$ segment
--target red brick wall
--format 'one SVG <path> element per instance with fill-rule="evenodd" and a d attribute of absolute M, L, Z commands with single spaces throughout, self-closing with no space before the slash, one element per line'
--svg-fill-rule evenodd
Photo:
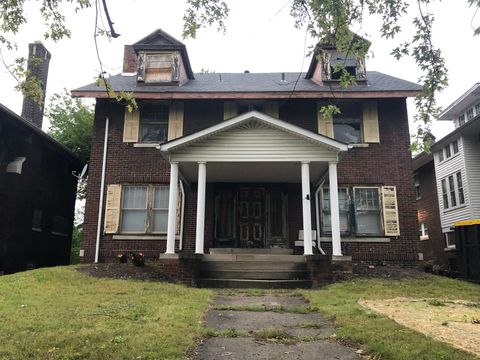
<path fill-rule="evenodd" d="M 343 248 L 346 255 L 352 255 L 355 260 L 385 260 L 401 262 L 415 262 L 419 251 L 419 242 L 413 185 L 406 104 L 404 99 L 379 100 L 379 115 L 381 144 L 372 144 L 367 148 L 350 149 L 341 160 L 338 167 L 339 184 L 395 185 L 397 189 L 401 236 L 391 238 L 391 243 L 344 243 Z M 106 184 L 115 183 L 169 183 L 169 166 L 161 157 L 158 150 L 150 148 L 133 148 L 132 144 L 122 143 L 123 119 L 123 107 L 100 99 L 97 104 L 96 111 L 85 216 L 84 261 L 92 261 L 94 257 L 96 227 L 105 117 L 110 113 L 110 124 Z M 214 100 L 192 101 L 185 101 L 184 134 L 191 133 L 223 121 L 223 111 L 222 102 Z M 122 251 L 143 251 L 147 257 L 156 258 L 160 253 L 165 251 L 166 240 L 113 240 L 111 236 L 102 235 L 100 258 L 112 257 Z M 317 125 L 315 100 L 291 100 L 280 107 L 280 117 L 310 130 L 315 130 Z M 193 252 L 195 248 L 196 196 L 196 184 L 186 184 L 185 189 L 186 193 L 184 235 L 184 252 Z M 298 231 L 302 226 L 301 204 L 297 195 L 300 191 L 300 184 L 290 184 L 289 189 L 289 236 L 292 243 L 298 236 Z M 207 250 L 213 242 L 214 202 L 214 184 L 207 184 L 205 244 Z M 312 224 L 315 224 L 313 201 L 312 202 Z M 328 244 L 323 244 L 327 251 L 332 247 Z"/>
<path fill-rule="evenodd" d="M 425 261 L 431 261 L 448 266 L 448 260 L 456 255 L 451 252 L 445 252 L 446 245 L 445 238 L 441 228 L 435 172 L 433 159 L 416 171 L 420 184 L 420 198 L 416 201 L 418 221 L 419 224 L 424 223 L 428 226 L 429 239 L 420 242 Z"/>

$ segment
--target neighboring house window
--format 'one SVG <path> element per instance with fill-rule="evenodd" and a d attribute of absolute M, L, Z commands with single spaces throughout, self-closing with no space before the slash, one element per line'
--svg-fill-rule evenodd
<path fill-rule="evenodd" d="M 36 209 L 33 211 L 32 224 L 32 230 L 34 231 L 41 232 L 42 230 L 42 211 L 38 209 Z"/>
<path fill-rule="evenodd" d="M 463 126 L 461 125 L 465 124 L 465 115 L 463 114 L 461 115 L 460 115 L 458 120 L 459 126 Z"/>
<path fill-rule="evenodd" d="M 68 236 L 68 222 L 66 218 L 57 215 L 53 217 L 51 233 L 55 235 L 64 236 Z"/>
<path fill-rule="evenodd" d="M 416 200 L 417 200 L 421 199 L 420 186 L 420 182 L 419 175 L 417 174 L 414 175 L 415 192 L 416 196 Z"/>
<path fill-rule="evenodd" d="M 419 228 L 420 234 L 420 240 L 428 240 L 429 238 L 427 224 L 425 223 L 421 223 L 420 226 L 420 230 Z"/>
<path fill-rule="evenodd" d="M 361 143 L 362 141 L 361 131 L 362 115 L 362 110 L 359 104 L 353 103 L 351 104 L 344 104 L 340 105 L 341 113 L 333 115 L 334 139 L 347 143 Z"/>
<path fill-rule="evenodd" d="M 442 195 L 444 204 L 444 209 L 461 205 L 465 203 L 465 199 L 463 186 L 462 175 L 460 171 L 456 173 L 451 175 L 441 180 L 442 191 Z"/>
<path fill-rule="evenodd" d="M 339 188 L 339 196 L 340 230 L 342 235 L 355 234 L 361 236 L 374 236 L 383 235 L 382 214 L 382 210 L 380 198 L 380 188 L 376 187 L 355 187 L 351 188 Z M 322 217 L 323 233 L 327 235 L 331 234 L 330 201 L 329 189 L 323 189 L 322 200 Z"/>
<path fill-rule="evenodd" d="M 446 146 L 445 149 L 445 155 L 446 159 L 447 159 L 451 157 L 451 153 L 450 144 Z"/>
<path fill-rule="evenodd" d="M 166 233 L 167 229 L 169 189 L 168 185 L 147 185 L 142 186 L 123 186 L 122 195 L 121 224 L 121 233 Z"/>
<path fill-rule="evenodd" d="M 157 103 L 146 103 L 141 106 L 140 115 L 140 142 L 147 142 L 162 143 L 167 141 L 168 137 L 169 108 L 167 104 Z"/>
<path fill-rule="evenodd" d="M 448 195 L 447 190 L 446 180 L 444 179 L 441 180 L 442 195 L 443 201 L 443 205 L 444 209 L 448 209 L 449 207 Z"/>
<path fill-rule="evenodd" d="M 458 143 L 458 141 L 456 140 L 452 142 L 453 153 L 456 154 L 459 152 Z"/>
<path fill-rule="evenodd" d="M 457 184 L 457 190 L 458 194 L 459 204 L 464 204 L 465 202 L 463 187 L 462 176 L 461 172 L 457 172 L 456 174 Z"/>
<path fill-rule="evenodd" d="M 453 232 L 448 232 L 446 233 L 445 234 L 446 244 L 447 248 L 455 248 L 455 233 Z"/>
<path fill-rule="evenodd" d="M 442 162 L 444 159 L 443 153 L 443 149 L 442 149 L 438 152 L 438 156 L 439 162 Z"/>
<path fill-rule="evenodd" d="M 474 116 L 473 108 L 470 108 L 466 111 L 466 115 L 467 121 L 472 119 Z"/>

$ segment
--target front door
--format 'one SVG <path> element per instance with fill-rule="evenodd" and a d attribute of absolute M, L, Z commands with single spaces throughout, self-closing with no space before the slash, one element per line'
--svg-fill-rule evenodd
<path fill-rule="evenodd" d="M 261 187 L 239 187 L 237 192 L 238 196 L 237 208 L 238 220 L 237 231 L 240 247 L 245 248 L 266 248 L 265 239 L 265 188 Z"/>

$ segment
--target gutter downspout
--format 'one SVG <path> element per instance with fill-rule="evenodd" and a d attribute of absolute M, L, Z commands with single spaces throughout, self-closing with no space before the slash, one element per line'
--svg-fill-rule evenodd
<path fill-rule="evenodd" d="M 316 225 L 317 245 L 319 250 L 322 255 L 326 255 L 320 244 L 320 222 L 319 217 L 320 219 L 319 210 L 319 204 L 318 195 L 325 181 L 326 180 L 322 180 L 318 186 L 316 191 L 315 192 L 315 203 L 316 221 Z"/>
<path fill-rule="evenodd" d="M 182 251 L 183 249 L 183 234 L 184 228 L 183 230 L 184 220 L 184 213 L 185 197 L 185 193 L 184 189 L 183 182 L 181 179 L 179 182 L 181 194 L 182 195 L 181 208 L 180 228 L 179 237 L 179 251 Z"/>
<path fill-rule="evenodd" d="M 96 239 L 95 254 L 95 258 L 94 262 L 98 264 L 99 256 L 100 239 L 101 233 L 101 228 L 103 208 L 104 186 L 105 182 L 106 162 L 108 141 L 109 123 L 109 116 L 106 117 L 105 128 L 104 143 L 103 152 L 102 165 L 101 182 L 99 204 L 98 213 L 97 230 Z"/>

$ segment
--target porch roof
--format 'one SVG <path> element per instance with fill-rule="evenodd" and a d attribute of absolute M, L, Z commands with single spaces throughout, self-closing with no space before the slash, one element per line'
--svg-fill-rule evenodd
<path fill-rule="evenodd" d="M 322 146 L 336 153 L 348 150 L 348 145 L 344 143 L 323 135 L 315 133 L 306 129 L 300 127 L 257 111 L 250 111 L 202 130 L 170 141 L 161 145 L 159 150 L 165 153 L 172 153 L 177 150 L 227 131 L 233 129 L 242 127 L 242 125 L 246 125 L 253 123 L 289 134 L 306 141 L 306 142 Z M 256 128 L 250 125 L 250 129 Z M 243 129 L 249 128 L 247 126 Z"/>

